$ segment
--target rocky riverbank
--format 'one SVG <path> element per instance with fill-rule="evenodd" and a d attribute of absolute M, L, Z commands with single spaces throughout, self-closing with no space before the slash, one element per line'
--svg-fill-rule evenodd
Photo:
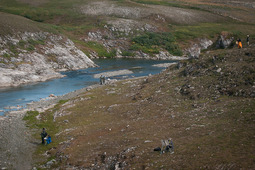
<path fill-rule="evenodd" d="M 79 49 L 75 45 L 71 40 L 64 36 L 56 33 L 54 34 L 43 29 L 33 22 L 27 19 L 13 15 L 1 13 L 0 18 L 0 31 L 1 29 L 0 38 L 0 87 L 15 86 L 23 84 L 44 81 L 50 79 L 64 77 L 58 72 L 69 70 L 76 70 L 96 66 L 92 60 L 91 60 Z M 16 19 L 23 24 L 16 24 Z"/>

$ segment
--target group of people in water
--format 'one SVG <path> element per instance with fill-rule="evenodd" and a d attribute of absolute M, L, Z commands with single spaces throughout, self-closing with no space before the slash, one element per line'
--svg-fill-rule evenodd
<path fill-rule="evenodd" d="M 242 48 L 242 43 L 240 37 L 236 42 L 236 43 L 238 46 L 238 48 Z M 246 40 L 247 45 L 249 46 L 250 42 L 249 44 L 250 39 L 250 35 L 247 35 Z"/>
<path fill-rule="evenodd" d="M 46 128 L 43 128 L 41 133 L 40 136 L 41 134 L 42 144 L 46 144 L 45 145 L 47 144 L 50 144 L 52 142 L 51 137 L 52 136 L 48 135 L 45 129 Z M 46 140 L 46 143 L 45 142 Z"/>

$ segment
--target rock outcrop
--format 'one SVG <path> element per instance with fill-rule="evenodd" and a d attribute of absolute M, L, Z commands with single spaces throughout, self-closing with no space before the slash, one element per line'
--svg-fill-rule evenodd
<path fill-rule="evenodd" d="M 64 37 L 59 35 L 55 35 L 47 32 L 25 32 L 23 33 L 19 32 L 12 35 L 8 35 L 0 37 L 0 87 L 11 86 L 17 86 L 26 83 L 30 83 L 34 82 L 45 81 L 49 79 L 62 77 L 63 75 L 58 72 L 60 71 L 75 70 L 85 68 L 92 67 L 96 66 L 82 51 L 78 49 L 70 39 Z"/>
<path fill-rule="evenodd" d="M 220 48 L 224 49 L 230 47 L 232 44 L 233 46 L 234 37 L 227 37 L 229 36 L 225 34 L 221 34 L 218 39 L 216 43 L 216 48 Z"/>
<path fill-rule="evenodd" d="M 184 49 L 184 54 L 189 58 L 198 58 L 201 52 L 201 50 L 206 49 L 214 43 L 211 40 L 207 39 L 201 39 L 197 42 L 199 43 L 195 43 L 190 47 L 186 49 Z"/>

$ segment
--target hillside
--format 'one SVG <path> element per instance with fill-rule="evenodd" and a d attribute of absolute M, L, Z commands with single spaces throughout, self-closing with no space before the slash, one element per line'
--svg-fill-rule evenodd
<path fill-rule="evenodd" d="M 195 169 L 199 168 L 206 169 L 254 169 L 254 127 L 255 67 L 254 44 L 248 48 L 208 51 L 199 58 L 181 62 L 177 65 L 171 67 L 156 76 L 127 80 L 114 83 L 88 91 L 68 101 L 62 101 L 52 109 L 40 114 L 36 112 L 29 112 L 24 119 L 28 121 L 30 127 L 40 127 L 34 136 L 39 140 L 38 134 L 41 127 L 48 127 L 47 131 L 51 135 L 54 142 L 47 146 L 39 146 L 35 156 L 39 162 L 38 167 L 53 169 L 59 167 L 64 169 L 68 168 L 87 169 L 138 169 Z M 175 149 L 174 154 L 168 153 L 161 154 L 152 150 L 161 145 L 160 141 L 172 137 Z M 41 118 L 37 121 L 34 116 Z M 44 154 L 44 159 L 40 156 Z"/>

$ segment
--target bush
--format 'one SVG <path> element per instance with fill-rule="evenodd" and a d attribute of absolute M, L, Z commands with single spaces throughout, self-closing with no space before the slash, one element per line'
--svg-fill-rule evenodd
<path fill-rule="evenodd" d="M 122 51 L 122 56 L 134 56 L 135 54 L 133 52 L 129 51 Z"/>
<path fill-rule="evenodd" d="M 175 37 L 170 33 L 154 33 L 148 32 L 143 35 L 138 36 L 132 39 L 133 44 L 131 47 L 132 50 L 141 50 L 146 53 L 156 54 L 159 53 L 159 49 L 162 48 L 166 50 L 170 53 L 174 55 L 182 55 L 182 52 L 178 45 L 176 43 Z"/>
<path fill-rule="evenodd" d="M 116 56 L 116 49 L 112 49 L 110 52 L 106 52 L 103 56 L 107 58 L 112 58 Z"/>

